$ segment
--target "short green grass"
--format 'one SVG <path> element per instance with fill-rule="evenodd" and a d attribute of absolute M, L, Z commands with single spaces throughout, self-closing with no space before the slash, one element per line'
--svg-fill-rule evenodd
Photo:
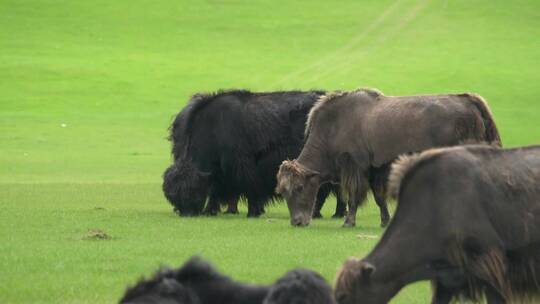
<path fill-rule="evenodd" d="M 359 213 L 357 229 L 341 229 L 341 221 L 330 219 L 333 202 L 324 209 L 325 218 L 304 229 L 290 228 L 285 205 L 273 205 L 261 219 L 245 219 L 245 204 L 239 216 L 184 219 L 174 215 L 160 192 L 160 174 L 170 161 L 166 139 L 169 121 L 193 92 L 236 87 L 257 90 L 376 87 L 390 95 L 472 91 L 482 94 L 490 103 L 506 146 L 539 143 L 540 23 L 540 1 L 399 0 L 395 1 L 241 1 L 231 0 L 185 1 L 125 1 L 5 0 L 0 3 L 0 293 L 0 303 L 112 303 L 120 297 L 126 285 L 163 264 L 178 265 L 195 253 L 211 260 L 222 271 L 242 281 L 267 284 L 292 267 L 303 266 L 320 271 L 330 282 L 345 257 L 365 255 L 377 241 L 364 236 L 381 236 L 378 213 L 371 200 Z M 403 290 L 394 303 L 426 303 L 430 297 L 429 284 L 421 283 Z M 92 239 L 92 231 L 104 231 L 110 239 Z"/>

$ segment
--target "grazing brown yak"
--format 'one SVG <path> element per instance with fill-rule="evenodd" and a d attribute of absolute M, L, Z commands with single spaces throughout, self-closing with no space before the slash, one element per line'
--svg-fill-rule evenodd
<path fill-rule="evenodd" d="M 381 210 L 381 222 L 384 227 L 390 219 L 386 205 L 385 187 L 373 187 L 372 180 L 381 178 L 391 162 L 401 154 L 417 152 L 436 147 L 457 145 L 463 142 L 484 142 L 500 145 L 499 134 L 487 104 L 480 96 L 466 93 L 462 94 L 399 97 L 385 96 L 378 91 L 370 89 L 362 89 L 357 91 L 329 94 L 321 98 L 309 113 L 306 129 L 306 142 L 297 160 L 283 162 L 278 172 L 276 192 L 282 195 L 287 201 L 291 217 L 291 225 L 304 226 L 309 224 L 317 192 L 321 185 L 327 183 L 340 183 L 342 196 L 349 203 L 349 210 L 343 226 L 350 227 L 355 226 L 357 206 L 364 201 L 370 184 L 377 204 Z"/>
<path fill-rule="evenodd" d="M 540 145 L 506 150 L 490 146 L 475 145 L 428 150 L 418 155 L 401 158 L 393 165 L 389 184 L 390 192 L 398 197 L 395 216 L 374 250 L 363 259 L 349 259 L 337 275 L 335 295 L 340 304 L 353 303 L 386 303 L 405 285 L 421 280 L 431 280 L 434 292 L 432 303 L 442 304 L 462 298 L 479 302 L 484 294 L 488 304 L 537 301 L 540 294 Z"/>

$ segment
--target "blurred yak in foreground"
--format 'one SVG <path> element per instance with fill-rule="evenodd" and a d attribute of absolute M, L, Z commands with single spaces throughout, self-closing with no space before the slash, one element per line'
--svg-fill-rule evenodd
<path fill-rule="evenodd" d="M 286 159 L 297 157 L 303 145 L 305 125 L 308 113 L 318 98 L 325 93 L 320 91 L 302 92 L 297 91 L 262 93 L 256 93 L 240 90 L 216 92 L 215 94 L 196 94 L 176 117 L 170 128 L 170 137 L 174 162 L 164 173 L 163 191 L 166 197 L 180 215 L 191 216 L 200 214 L 209 199 L 204 213 L 214 215 L 219 211 L 221 203 L 230 205 L 226 213 L 238 213 L 237 204 L 240 197 L 245 197 L 248 202 L 248 217 L 257 217 L 263 213 L 265 204 L 276 198 L 274 191 L 276 184 L 276 173 L 281 162 Z M 327 185 L 318 192 L 316 208 L 313 212 L 315 217 L 320 217 L 320 209 L 330 191 L 338 187 L 334 185 Z M 336 195 L 338 203 L 334 217 L 344 217 L 346 205 Z"/>
<path fill-rule="evenodd" d="M 431 280 L 433 288 L 433 303 L 446 304 L 453 300 L 468 299 L 478 303 L 484 295 L 488 304 L 526 302 L 538 303 L 540 292 L 540 146 L 525 147 L 506 150 L 485 145 L 475 145 L 431 150 L 412 156 L 400 158 L 393 167 L 390 179 L 390 191 L 398 198 L 395 216 L 376 247 L 363 259 L 349 259 L 338 274 L 336 280 L 336 298 L 340 304 L 367 303 L 386 303 L 405 285 L 422 280 Z"/>
<path fill-rule="evenodd" d="M 362 89 L 354 92 L 331 93 L 320 99 L 310 112 L 306 128 L 306 142 L 297 160 L 283 162 L 279 170 L 277 191 L 286 199 L 290 212 L 292 225 L 303 226 L 308 225 L 311 219 L 311 213 L 319 187 L 328 183 L 339 183 L 341 187 L 341 196 L 348 202 L 349 210 L 343 226 L 355 226 L 357 206 L 364 201 L 369 187 L 371 186 L 375 200 L 381 211 L 381 223 L 384 227 L 390 218 L 386 205 L 385 187 L 372 187 L 373 171 L 386 171 L 392 161 L 402 154 L 422 151 L 428 148 L 457 145 L 463 142 L 485 142 L 500 145 L 499 133 L 486 102 L 478 95 L 470 94 L 411 96 L 397 97 L 384 95 L 379 91 L 371 89 Z"/>
<path fill-rule="evenodd" d="M 330 286 L 320 275 L 312 271 L 304 269 L 296 269 L 287 273 L 274 284 L 270 286 L 260 286 L 238 283 L 219 273 L 208 263 L 197 257 L 193 257 L 177 270 L 165 268 L 159 271 L 150 279 L 142 280 L 126 291 L 120 302 L 126 304 L 160 303 L 177 304 L 286 304 L 294 303 L 299 304 L 335 304 Z"/>

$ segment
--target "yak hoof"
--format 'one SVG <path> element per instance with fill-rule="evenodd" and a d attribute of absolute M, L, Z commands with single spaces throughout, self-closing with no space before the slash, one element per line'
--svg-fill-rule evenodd
<path fill-rule="evenodd" d="M 333 215 L 332 214 L 332 218 L 340 219 L 344 217 L 346 215 L 342 214 L 336 213 Z"/>
<path fill-rule="evenodd" d="M 257 218 L 261 216 L 261 214 L 248 213 L 247 216 L 249 218 Z"/>
<path fill-rule="evenodd" d="M 319 212 L 317 212 L 313 214 L 312 218 L 315 219 L 323 218 L 322 214 Z"/>
<path fill-rule="evenodd" d="M 228 214 L 239 214 L 239 211 L 237 210 L 226 210 L 225 213 Z"/>

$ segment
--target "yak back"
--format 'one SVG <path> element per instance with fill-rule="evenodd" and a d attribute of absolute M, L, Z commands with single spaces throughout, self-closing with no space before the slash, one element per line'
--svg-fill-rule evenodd
<path fill-rule="evenodd" d="M 484 115 L 478 109 L 479 99 L 469 94 L 446 94 L 442 95 L 406 96 L 401 97 L 385 96 L 378 97 L 376 102 L 366 111 L 362 126 L 367 146 L 372 156 L 372 165 L 377 166 L 393 161 L 400 154 L 417 152 L 436 147 L 453 146 L 465 141 L 476 142 L 486 142 L 500 145 L 500 140 L 493 121 L 489 119 L 489 126 L 486 125 Z M 491 128 L 489 133 L 485 130 Z"/>
<path fill-rule="evenodd" d="M 461 180 L 468 179 L 472 187 L 472 191 L 477 192 L 481 200 L 474 204 L 481 203 L 483 208 L 500 238 L 505 242 L 505 248 L 510 250 L 519 248 L 525 244 L 540 242 L 540 182 L 540 146 L 533 146 L 508 149 L 502 149 L 487 145 L 467 145 L 455 147 L 429 150 L 414 156 L 403 158 L 394 165 L 390 176 L 392 192 L 398 194 L 398 198 L 417 173 L 435 166 L 441 168 L 432 175 L 442 175 L 432 177 L 442 183 L 446 182 L 451 188 L 452 179 Z M 459 177 L 449 175 L 444 173 L 459 164 L 462 169 Z M 395 177 L 400 176 L 401 180 Z"/>
<path fill-rule="evenodd" d="M 205 135 L 215 135 L 215 128 L 224 127 L 229 129 L 221 132 L 234 131 L 231 135 L 233 142 L 237 140 L 236 136 L 241 135 L 248 140 L 247 145 L 249 149 L 262 150 L 271 148 L 285 138 L 289 138 L 292 133 L 296 140 L 303 141 L 302 134 L 307 114 L 319 96 L 323 95 L 324 91 L 313 91 L 309 92 L 295 91 L 273 92 L 252 92 L 245 90 L 222 90 L 214 93 L 198 93 L 192 96 L 188 103 L 176 117 L 170 127 L 169 139 L 173 144 L 172 152 L 175 159 L 188 154 L 189 147 L 192 141 L 193 133 L 198 129 L 211 132 Z M 209 119 L 198 119 L 200 115 Z M 290 129 L 294 127 L 302 129 Z"/>
<path fill-rule="evenodd" d="M 208 303 L 239 304 L 256 304 L 261 303 L 271 287 L 263 285 L 253 285 L 241 283 L 234 280 L 229 277 L 218 272 L 212 265 L 198 257 L 191 257 L 176 273 L 176 280 L 193 291 L 197 294 L 202 304 Z"/>
<path fill-rule="evenodd" d="M 311 110 L 307 121 L 306 132 L 309 136 L 317 130 L 316 137 L 323 137 L 338 153 L 344 150 L 354 150 L 360 146 L 365 152 L 362 157 L 369 156 L 369 166 L 378 167 L 394 160 L 398 155 L 417 152 L 436 147 L 456 145 L 464 141 L 493 143 L 500 146 L 500 137 L 486 102 L 480 96 L 473 94 L 453 94 L 406 96 L 387 96 L 375 89 L 361 89 L 356 91 L 331 93 L 321 97 Z M 351 141 L 351 134 L 356 135 L 356 139 Z M 356 160 L 362 162 L 367 160 Z"/>

